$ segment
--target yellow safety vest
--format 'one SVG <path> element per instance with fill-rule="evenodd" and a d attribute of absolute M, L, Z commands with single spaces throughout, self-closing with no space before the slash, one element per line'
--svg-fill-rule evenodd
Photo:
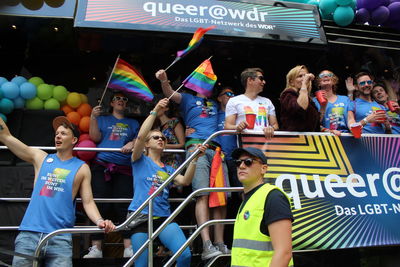
<path fill-rule="evenodd" d="M 278 187 L 268 184 L 264 184 L 251 196 L 238 214 L 234 226 L 234 232 L 232 249 L 231 254 L 231 267 L 238 267 L 248 266 L 255 267 L 266 267 L 270 265 L 274 253 L 272 245 L 271 238 L 260 231 L 260 225 L 263 218 L 265 203 L 268 195 L 272 190 L 277 189 L 281 191 Z M 293 266 L 293 262 L 292 258 L 288 266 Z"/>

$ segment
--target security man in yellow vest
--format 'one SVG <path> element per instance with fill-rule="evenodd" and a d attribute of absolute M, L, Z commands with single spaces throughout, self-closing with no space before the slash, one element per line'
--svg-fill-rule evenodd
<path fill-rule="evenodd" d="M 239 209 L 234 227 L 234 232 L 231 258 L 232 256 L 231 266 L 272 267 L 293 266 L 292 255 L 292 240 L 291 238 L 293 217 L 290 206 L 290 202 L 285 193 L 275 186 L 263 182 L 264 174 L 268 171 L 267 158 L 261 150 L 253 147 L 239 148 L 233 151 L 232 156 L 235 161 L 239 181 L 244 185 L 244 200 Z"/>

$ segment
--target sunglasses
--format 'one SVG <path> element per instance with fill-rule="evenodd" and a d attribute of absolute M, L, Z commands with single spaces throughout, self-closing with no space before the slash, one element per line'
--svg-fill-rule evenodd
<path fill-rule="evenodd" d="M 373 81 L 372 80 L 369 80 L 365 81 L 359 82 L 359 85 L 362 86 L 367 85 L 365 84 L 372 85 L 373 83 Z"/>
<path fill-rule="evenodd" d="M 330 77 L 330 78 L 333 77 L 333 73 L 320 73 L 319 76 L 319 78 Z"/>
<path fill-rule="evenodd" d="M 225 95 L 229 97 L 233 97 L 236 95 L 232 92 L 229 91 L 225 92 L 224 93 L 219 96 L 221 96 Z"/>
<path fill-rule="evenodd" d="M 265 81 L 265 80 L 264 76 L 260 76 L 262 75 L 255 77 L 257 78 L 261 81 Z"/>
<path fill-rule="evenodd" d="M 128 98 L 127 97 L 115 96 L 113 97 L 113 101 L 118 101 L 123 100 L 121 101 L 127 102 L 128 100 Z"/>
<path fill-rule="evenodd" d="M 255 159 L 249 158 L 245 158 L 247 159 L 238 159 L 234 161 L 234 162 L 236 166 L 236 167 L 240 167 L 243 162 L 247 167 L 250 167 L 253 163 L 254 162 L 258 162 L 262 164 L 261 162 Z"/>
<path fill-rule="evenodd" d="M 151 136 L 152 139 L 157 140 L 161 139 L 162 141 L 166 141 L 166 137 L 162 136 Z"/>

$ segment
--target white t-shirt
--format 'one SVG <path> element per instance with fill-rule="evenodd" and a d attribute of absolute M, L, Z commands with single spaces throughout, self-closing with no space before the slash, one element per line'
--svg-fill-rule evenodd
<path fill-rule="evenodd" d="M 254 127 L 253 131 L 262 131 L 265 127 L 269 125 L 268 116 L 276 116 L 275 108 L 271 101 L 267 98 L 260 96 L 252 100 L 243 94 L 230 98 L 227 104 L 225 113 L 226 117 L 232 115 L 236 115 L 236 125 L 243 121 L 246 121 L 246 114 L 252 113 L 256 114 L 256 118 Z"/>

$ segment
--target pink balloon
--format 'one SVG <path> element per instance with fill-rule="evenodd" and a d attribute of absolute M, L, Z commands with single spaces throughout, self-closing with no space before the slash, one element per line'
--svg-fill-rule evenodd
<path fill-rule="evenodd" d="M 76 151 L 78 158 L 82 159 L 80 160 L 88 161 L 94 158 L 95 157 L 97 152 L 95 151 Z M 80 142 L 75 146 L 77 147 L 82 147 L 95 148 L 96 146 L 96 144 L 92 141 L 88 139 L 89 140 L 84 140 Z"/>
<path fill-rule="evenodd" d="M 81 134 L 79 138 L 79 142 L 86 140 L 90 140 L 90 138 L 89 134 L 85 133 L 83 134 Z"/>

